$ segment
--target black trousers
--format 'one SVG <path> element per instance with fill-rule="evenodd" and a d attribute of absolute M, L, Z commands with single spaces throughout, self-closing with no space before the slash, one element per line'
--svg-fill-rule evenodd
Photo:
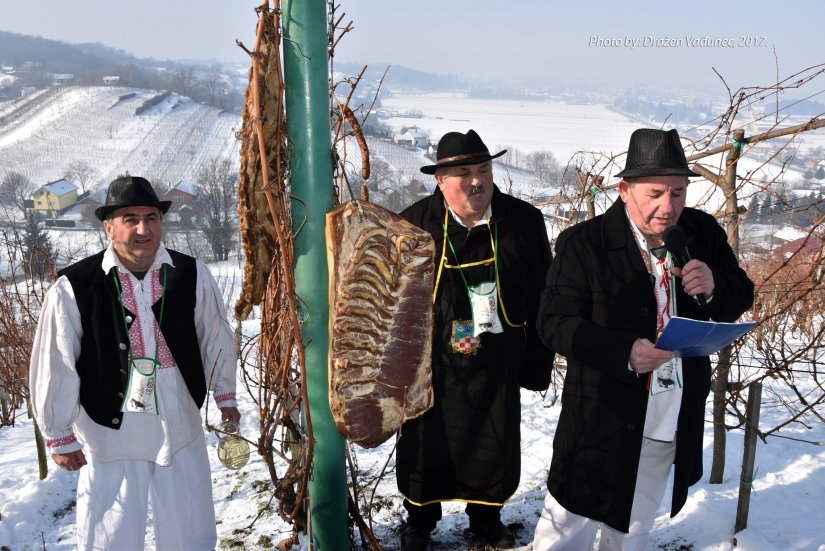
<path fill-rule="evenodd" d="M 438 502 L 421 506 L 415 505 L 404 498 L 403 505 L 408 512 L 408 524 L 426 529 L 431 531 L 435 528 L 437 521 L 441 519 L 442 515 L 441 503 Z M 487 505 L 472 503 L 466 503 L 465 512 L 469 518 L 471 526 L 482 526 L 500 520 L 501 506 Z"/>

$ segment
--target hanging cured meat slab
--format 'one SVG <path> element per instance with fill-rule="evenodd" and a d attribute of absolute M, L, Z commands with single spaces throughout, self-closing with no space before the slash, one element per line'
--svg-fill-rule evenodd
<path fill-rule="evenodd" d="M 397 432 L 405 420 L 419 416 L 432 406 L 431 347 L 433 326 L 431 298 L 434 269 L 434 244 L 431 236 L 394 213 L 374 204 L 363 201 L 350 201 L 326 213 L 326 237 L 329 278 L 329 401 L 333 417 L 340 432 L 348 439 L 366 448 L 378 446 Z"/>

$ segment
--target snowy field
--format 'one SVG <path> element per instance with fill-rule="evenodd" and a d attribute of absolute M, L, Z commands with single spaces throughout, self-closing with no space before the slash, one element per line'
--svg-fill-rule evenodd
<path fill-rule="evenodd" d="M 551 151 L 562 164 L 579 151 L 599 151 L 605 153 L 618 153 L 625 151 L 630 134 L 640 123 L 599 105 L 575 105 L 558 101 L 478 99 L 467 98 L 462 94 L 396 94 L 381 100 L 380 111 L 391 115 L 387 121 L 396 131 L 403 127 L 416 126 L 426 131 L 435 140 L 448 131 L 476 130 L 492 151 L 514 146 L 524 153 L 539 151 Z M 422 114 L 421 118 L 408 116 L 415 113 Z"/>

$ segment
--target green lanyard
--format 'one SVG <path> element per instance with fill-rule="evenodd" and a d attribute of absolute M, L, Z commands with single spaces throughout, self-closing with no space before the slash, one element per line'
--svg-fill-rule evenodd
<path fill-rule="evenodd" d="M 435 299 L 435 295 L 440 277 L 440 270 L 441 266 L 453 267 L 457 268 L 464 284 L 468 294 L 473 292 L 470 288 L 466 277 L 463 272 L 463 267 L 471 267 L 488 263 L 492 260 L 494 265 L 494 273 L 499 305 L 506 323 L 511 327 L 523 327 L 527 323 L 515 324 L 511 322 L 505 308 L 502 293 L 499 276 L 497 248 L 498 236 L 498 224 L 494 225 L 495 229 L 491 228 L 489 219 L 485 214 L 485 220 L 490 236 L 493 255 L 492 259 L 488 259 L 465 264 L 461 264 L 456 252 L 448 236 L 448 219 L 449 207 L 446 212 L 443 226 L 444 238 L 446 243 L 450 248 L 456 260 L 456 266 L 452 266 L 446 265 L 446 258 L 442 249 L 442 257 L 439 268 L 439 274 L 436 283 L 436 289 L 433 294 L 433 302 Z"/>
<path fill-rule="evenodd" d="M 129 338 L 129 330 L 125 308 L 123 302 L 121 288 L 117 271 L 117 267 L 112 271 L 114 283 L 118 294 L 118 301 L 120 305 L 122 317 L 127 338 Z M 158 325 L 158 330 L 162 324 L 163 316 L 165 308 L 166 278 L 167 273 L 166 268 L 166 264 L 163 264 L 162 269 L 162 289 L 161 304 Z M 157 363 L 159 344 L 159 340 L 156 335 L 156 347 L 154 359 Z M 129 351 L 130 362 L 133 359 L 131 343 L 130 342 Z"/>
<path fill-rule="evenodd" d="M 498 281 L 497 253 L 497 225 L 495 232 L 495 239 L 493 236 L 493 231 L 490 226 L 489 220 L 485 215 L 485 221 L 490 232 L 493 255 L 492 259 L 488 259 L 463 265 L 462 265 L 452 244 L 449 238 L 447 230 L 446 219 L 444 226 L 444 237 L 452 252 L 457 263 L 455 267 L 457 268 L 467 291 L 471 293 L 469 285 L 465 275 L 463 272 L 463 266 L 469 267 L 488 263 L 491 260 L 494 262 L 494 272 L 496 281 Z"/>

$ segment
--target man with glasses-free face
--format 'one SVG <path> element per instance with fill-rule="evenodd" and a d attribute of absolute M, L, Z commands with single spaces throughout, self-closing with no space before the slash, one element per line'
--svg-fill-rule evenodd
<path fill-rule="evenodd" d="M 236 362 L 233 339 L 221 293 L 206 266 L 196 259 L 161 246 L 163 218 L 171 202 L 161 201 L 145 178 L 126 176 L 112 181 L 108 189 L 106 203 L 95 211 L 111 243 L 106 249 L 63 269 L 45 297 L 35 337 L 30 368 L 30 386 L 34 415 L 57 466 L 78 473 L 77 498 L 77 548 L 143 551 L 149 499 L 151 493 L 156 548 L 166 550 L 214 550 L 216 535 L 210 468 L 200 410 L 210 389 L 222 418 L 237 422 L 240 418 L 235 396 Z"/>
<path fill-rule="evenodd" d="M 516 538 L 501 518 L 502 507 L 518 486 L 520 470 L 520 385 L 542 391 L 549 385 L 553 353 L 539 342 L 535 329 L 538 299 L 552 257 L 542 214 L 534 206 L 503 193 L 494 185 L 492 160 L 506 153 L 491 154 L 476 131 L 446 133 L 438 143 L 436 164 L 420 168 L 436 180 L 435 192 L 401 212 L 402 217 L 433 235 L 436 249 L 436 284 L 433 297 L 434 320 L 432 363 L 434 402 L 432 409 L 403 425 L 397 448 L 396 478 L 408 515 L 400 538 L 403 551 L 425 550 L 441 514 L 442 501 L 465 501 L 470 531 L 476 542 L 498 548 L 513 548 Z"/>

